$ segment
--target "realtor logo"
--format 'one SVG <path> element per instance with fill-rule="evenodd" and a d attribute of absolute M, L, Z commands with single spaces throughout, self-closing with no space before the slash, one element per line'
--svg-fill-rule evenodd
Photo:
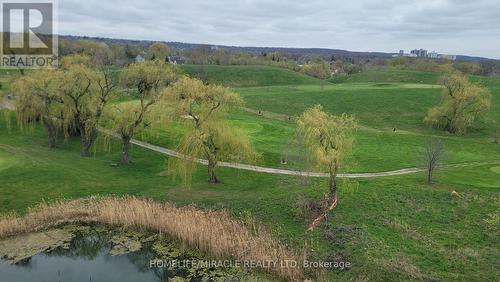
<path fill-rule="evenodd" d="M 56 1 L 0 1 L 1 7 L 1 30 L 2 32 L 0 48 L 0 66 L 3 68 L 53 68 L 57 67 L 58 48 L 56 16 Z"/>

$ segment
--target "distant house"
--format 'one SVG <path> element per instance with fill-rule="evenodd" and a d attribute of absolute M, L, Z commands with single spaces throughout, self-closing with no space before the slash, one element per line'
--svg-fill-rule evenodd
<path fill-rule="evenodd" d="M 171 56 L 168 58 L 170 63 L 175 65 L 180 64 L 184 64 L 186 63 L 186 59 L 184 57 L 176 56 Z"/>
<path fill-rule="evenodd" d="M 145 58 L 140 54 L 139 54 L 135 57 L 135 61 L 139 63 L 141 63 L 145 62 Z"/>

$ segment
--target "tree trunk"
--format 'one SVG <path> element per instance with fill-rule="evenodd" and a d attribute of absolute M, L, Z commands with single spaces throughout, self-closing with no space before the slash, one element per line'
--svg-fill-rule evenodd
<path fill-rule="evenodd" d="M 326 210 L 312 222 L 309 226 L 308 231 L 312 231 L 316 228 L 326 219 L 327 219 L 329 211 L 334 209 L 337 205 L 338 200 L 337 195 L 337 183 L 336 178 L 337 176 L 336 169 L 330 171 L 329 189 L 329 193 L 327 202 L 328 206 Z"/>
<path fill-rule="evenodd" d="M 47 131 L 48 139 L 48 144 L 49 148 L 54 148 L 56 147 L 57 133 L 57 129 L 54 125 L 49 122 L 44 118 L 43 121 L 43 123 Z"/>
<path fill-rule="evenodd" d="M 336 207 L 337 199 L 337 181 L 336 177 L 337 177 L 336 173 L 330 173 L 329 188 L 328 202 L 328 206 L 331 210 L 332 209 Z"/>
<path fill-rule="evenodd" d="M 428 184 L 432 184 L 433 173 L 433 169 L 432 168 L 428 168 L 427 179 Z"/>
<path fill-rule="evenodd" d="M 446 131 L 451 134 L 455 134 L 457 130 L 456 129 L 453 125 L 451 120 L 448 120 L 447 124 L 445 128 Z"/>
<path fill-rule="evenodd" d="M 82 140 L 82 157 L 87 157 L 87 158 L 91 156 L 90 151 L 92 145 L 90 141 L 88 140 Z"/>
<path fill-rule="evenodd" d="M 49 148 L 56 148 L 56 139 L 57 134 L 55 129 L 51 128 L 49 129 L 48 130 L 48 142 Z"/>
<path fill-rule="evenodd" d="M 87 135 L 89 136 L 82 135 L 82 156 L 85 157 L 90 157 L 91 155 L 90 151 L 93 144 L 97 136 L 97 134 L 95 130 L 91 130 L 93 131 Z"/>
<path fill-rule="evenodd" d="M 209 160 L 208 169 L 208 171 L 209 183 L 214 184 L 220 183 L 216 176 L 215 172 L 216 162 L 212 160 Z"/>
<path fill-rule="evenodd" d="M 132 140 L 128 137 L 122 137 L 122 158 L 121 163 L 127 165 L 129 164 L 129 158 L 130 140 Z"/>

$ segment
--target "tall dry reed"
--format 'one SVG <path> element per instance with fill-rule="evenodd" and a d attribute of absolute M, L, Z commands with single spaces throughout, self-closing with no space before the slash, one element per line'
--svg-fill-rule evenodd
<path fill-rule="evenodd" d="M 267 232 L 261 231 L 257 232 L 249 230 L 243 223 L 231 218 L 226 212 L 204 211 L 198 210 L 193 207 L 178 208 L 170 204 L 159 203 L 151 200 L 139 199 L 134 197 L 110 198 L 91 197 L 85 199 L 49 204 L 43 203 L 29 210 L 25 216 L 19 217 L 13 214 L 0 217 L 0 238 L 36 231 L 59 225 L 73 222 L 90 223 L 99 223 L 108 225 L 151 230 L 170 236 L 217 257 L 234 259 L 244 261 L 272 261 L 278 263 L 267 270 L 289 280 L 299 280 L 303 278 L 303 270 L 299 268 L 288 268 L 280 267 L 280 262 L 288 260 L 294 260 L 300 263 L 299 256 L 289 250 L 271 237 Z"/>

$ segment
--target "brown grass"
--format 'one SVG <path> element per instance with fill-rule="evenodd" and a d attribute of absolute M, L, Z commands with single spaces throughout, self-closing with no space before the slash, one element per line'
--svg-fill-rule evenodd
<path fill-rule="evenodd" d="M 97 223 L 116 226 L 150 230 L 170 236 L 217 257 L 241 260 L 266 261 L 276 261 L 277 265 L 267 270 L 289 280 L 299 280 L 303 278 L 303 270 L 299 268 L 280 268 L 280 261 L 294 260 L 300 263 L 299 256 L 289 250 L 278 242 L 272 239 L 268 233 L 263 231 L 252 231 L 241 222 L 233 219 L 226 212 L 201 211 L 191 207 L 178 208 L 170 204 L 164 204 L 149 200 L 140 199 L 132 197 L 116 198 L 104 198 L 92 197 L 84 199 L 50 204 L 43 203 L 36 207 L 29 210 L 23 218 L 13 214 L 0 217 L 0 239 L 10 236 L 42 230 L 50 227 L 73 222 L 90 223 Z"/>

